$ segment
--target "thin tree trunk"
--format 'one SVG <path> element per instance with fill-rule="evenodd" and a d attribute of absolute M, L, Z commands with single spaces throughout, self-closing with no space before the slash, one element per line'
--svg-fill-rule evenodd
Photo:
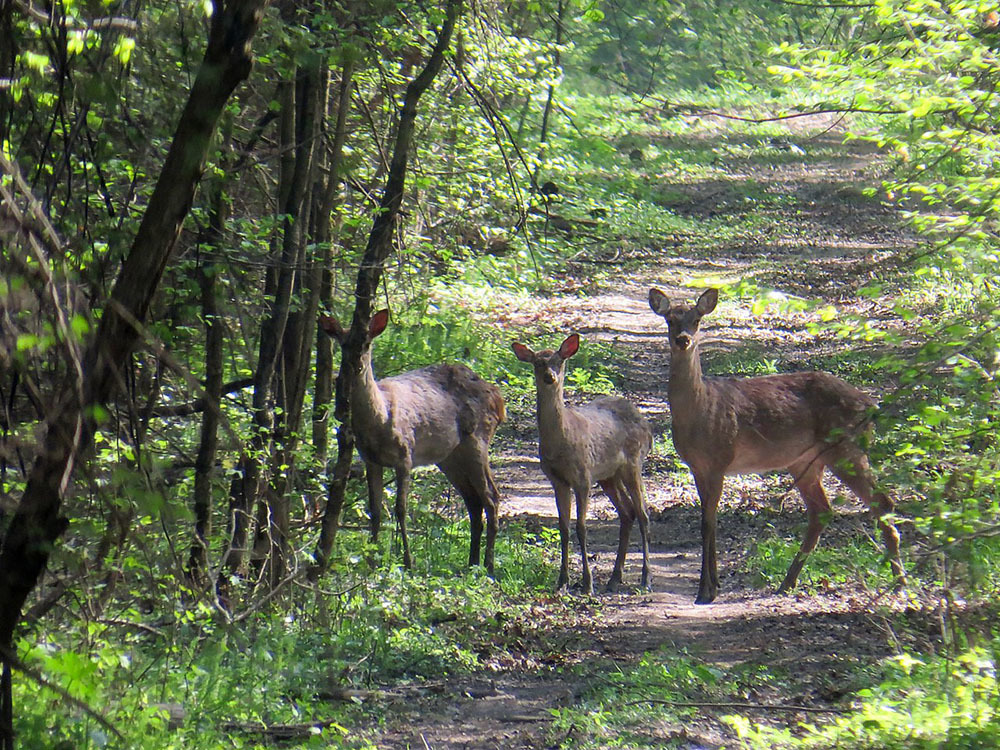
<path fill-rule="evenodd" d="M 22 496 L 0 543 L 0 656 L 6 661 L 12 653 L 13 639 L 25 603 L 45 569 L 52 548 L 69 524 L 60 510 L 82 452 L 90 445 L 96 424 L 96 408 L 108 401 L 120 384 L 122 369 L 141 338 L 142 326 L 194 196 L 217 120 L 237 85 L 248 76 L 252 63 L 248 47 L 268 0 L 233 0 L 215 3 L 205 55 L 183 111 L 163 167 L 134 240 L 79 369 L 76 387 L 66 388 L 49 415 L 47 433 L 37 455 Z M 1 696 L 0 750 L 14 750 L 10 679 L 0 680 L 7 693 Z"/>
<path fill-rule="evenodd" d="M 434 81 L 442 66 L 462 4 L 462 0 L 449 0 L 445 19 L 426 65 L 419 75 L 407 86 L 401 111 L 385 189 L 358 273 L 355 295 L 356 301 L 352 324 L 342 351 L 340 373 L 336 386 L 335 415 L 341 424 L 338 433 L 338 457 L 315 556 L 316 564 L 310 572 L 311 578 L 318 578 L 327 565 L 343 507 L 347 479 L 354 447 L 354 436 L 350 428 L 348 383 L 351 379 L 344 374 L 358 365 L 371 316 L 372 301 L 377 291 L 385 263 L 393 248 L 392 240 L 396 221 L 403 198 L 409 152 L 412 142 L 419 99 Z"/>
<path fill-rule="evenodd" d="M 258 507 L 254 550 L 266 566 L 269 585 L 273 588 L 285 577 L 289 520 L 288 499 L 279 480 L 262 499 L 263 469 L 269 460 L 267 447 L 283 432 L 283 423 L 274 424 L 275 377 L 289 343 L 288 324 L 300 267 L 304 264 L 305 228 L 308 222 L 307 188 L 313 172 L 315 101 L 318 95 L 315 74 L 299 67 L 294 81 L 281 83 L 279 87 L 282 109 L 280 129 L 282 157 L 278 207 L 282 216 L 281 251 L 276 274 L 271 312 L 261 329 L 259 350 L 253 397 L 254 433 L 243 469 L 242 493 L 235 512 L 244 515 L 244 524 L 254 508 Z M 228 561 L 230 570 L 241 572 L 245 569 L 246 536 L 235 534 Z M 248 529 L 237 526 L 242 533 Z"/>
<path fill-rule="evenodd" d="M 539 160 L 532 178 L 532 187 L 537 189 L 540 172 L 545 161 L 545 146 L 548 138 L 550 117 L 553 107 L 554 96 L 556 87 L 554 83 L 548 86 L 539 139 Z M 566 0 L 558 0 L 555 35 L 554 65 L 557 70 L 561 64 L 561 47 L 563 40 L 563 28 Z"/>
<path fill-rule="evenodd" d="M 218 443 L 219 411 L 223 387 L 224 328 L 219 315 L 217 283 L 218 265 L 206 261 L 197 270 L 201 296 L 202 316 L 206 323 L 205 358 L 205 391 L 202 396 L 206 407 L 203 412 L 198 452 L 196 456 L 192 507 L 194 515 L 194 533 L 189 557 L 188 574 L 193 581 L 203 580 L 208 568 L 208 550 L 212 529 L 212 483 Z M 216 185 L 211 199 L 212 207 L 205 240 L 210 247 L 221 248 L 223 231 L 228 217 L 228 200 L 221 185 Z"/>
<path fill-rule="evenodd" d="M 14 79 L 15 64 L 18 52 L 14 31 L 13 20 L 14 4 L 10 2 L 0 2 L 0 77 L 10 81 Z M 0 88 L 0 143 L 6 143 L 9 139 L 13 116 L 13 96 L 7 86 Z"/>
<path fill-rule="evenodd" d="M 340 173 L 343 149 L 347 132 L 346 124 L 350 106 L 354 67 L 350 60 L 344 64 L 341 76 L 334 138 L 328 156 L 326 184 L 322 191 L 323 199 L 315 217 L 316 229 L 314 239 L 318 249 L 317 260 L 321 276 L 319 301 L 322 308 L 330 311 L 333 301 L 333 264 L 331 216 L 340 203 Z M 317 332 L 316 374 L 314 384 L 312 442 L 319 465 L 325 465 L 328 449 L 329 421 L 330 405 L 334 392 L 333 343 L 329 336 L 321 332 Z"/>
<path fill-rule="evenodd" d="M 318 303 L 318 289 L 311 285 L 312 274 L 302 271 L 306 267 L 307 229 L 311 223 L 312 203 L 309 199 L 309 187 L 313 186 L 318 142 L 324 101 L 321 95 L 325 78 L 319 65 L 299 69 L 296 98 L 295 166 L 293 176 L 292 192 L 288 199 L 288 206 L 297 208 L 292 238 L 295 244 L 296 272 L 293 284 L 294 297 L 307 300 L 303 307 L 289 311 L 281 346 L 279 371 L 275 391 L 280 410 L 274 434 L 274 452 L 270 474 L 269 513 L 273 526 L 269 567 L 272 588 L 276 587 L 286 575 L 290 513 L 290 494 L 296 462 L 294 457 L 301 420 L 305 389 L 308 382 Z"/>

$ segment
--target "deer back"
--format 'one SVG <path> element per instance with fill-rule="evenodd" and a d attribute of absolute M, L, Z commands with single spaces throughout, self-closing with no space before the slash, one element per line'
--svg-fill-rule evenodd
<path fill-rule="evenodd" d="M 641 463 L 651 450 L 652 432 L 647 422 L 632 403 L 621 397 L 605 397 L 581 406 L 567 407 L 562 425 L 551 427 L 539 421 L 540 453 L 543 464 L 565 481 L 574 484 L 588 476 L 591 482 L 611 478 L 621 467 L 631 463 Z"/>
<path fill-rule="evenodd" d="M 730 473 L 746 473 L 782 469 L 815 458 L 836 440 L 851 439 L 864 429 L 875 402 L 865 394 L 836 376 L 821 372 L 803 372 L 748 378 L 703 378 L 698 347 L 700 318 L 714 310 L 718 296 L 716 290 L 707 290 L 694 305 L 671 305 L 662 291 L 650 290 L 650 307 L 668 322 L 671 354 L 670 393 L 673 439 L 679 454 L 693 469 Z"/>
<path fill-rule="evenodd" d="M 405 454 L 409 455 L 413 466 L 436 464 L 443 460 L 463 441 L 470 438 L 488 442 L 505 415 L 503 399 L 497 387 L 484 381 L 466 367 L 460 365 L 440 364 L 411 371 L 377 381 L 377 386 L 387 407 L 388 419 L 381 431 L 370 425 L 352 423 L 365 452 L 371 460 L 388 465 L 394 464 Z M 364 413 L 352 408 L 352 415 Z"/>

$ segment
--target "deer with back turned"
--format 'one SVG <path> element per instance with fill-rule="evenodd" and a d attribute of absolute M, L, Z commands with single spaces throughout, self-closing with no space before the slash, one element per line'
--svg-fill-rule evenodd
<path fill-rule="evenodd" d="M 643 462 L 652 446 L 652 432 L 647 422 L 632 403 L 620 397 L 605 397 L 579 407 L 566 406 L 563 391 L 566 361 L 578 351 L 580 340 L 578 334 L 572 334 L 555 350 L 534 351 L 520 343 L 513 343 L 512 348 L 519 360 L 533 366 L 536 389 L 540 464 L 555 493 L 561 545 L 561 561 L 557 589 L 569 586 L 569 529 L 572 494 L 576 499 L 576 529 L 582 563 L 582 589 L 585 594 L 593 594 L 593 582 L 588 555 L 586 521 L 591 485 L 596 482 L 604 489 L 619 515 L 619 546 L 608 589 L 613 590 L 622 583 L 624 565 L 632 526 L 638 520 L 642 547 L 641 587 L 650 587 L 648 526 L 649 520 L 641 474 Z"/>
<path fill-rule="evenodd" d="M 483 564 L 490 575 L 494 574 L 494 551 L 500 498 L 489 463 L 488 446 L 498 426 L 505 418 L 505 406 L 500 390 L 461 364 L 436 364 L 376 381 L 372 365 L 371 343 L 386 327 L 389 315 L 386 309 L 373 314 L 361 352 L 359 370 L 349 372 L 351 425 L 359 451 L 365 463 L 372 539 L 377 540 L 380 527 L 383 492 L 383 466 L 395 470 L 396 488 L 395 514 L 400 535 L 404 567 L 413 567 L 406 528 L 407 499 L 413 468 L 433 464 L 438 466 L 465 501 L 471 525 L 469 566 L 479 564 L 484 512 L 486 519 L 486 541 Z M 320 317 L 320 328 L 343 345 L 348 334 L 333 316 Z"/>
<path fill-rule="evenodd" d="M 670 369 L 668 392 L 674 446 L 694 476 L 701 507 L 702 561 L 697 603 L 708 604 L 716 598 L 719 586 L 716 547 L 717 509 L 726 475 L 788 470 L 806 505 L 808 523 L 805 536 L 778 590 L 783 593 L 794 587 L 808 555 L 815 547 L 832 507 L 820 482 L 826 467 L 876 515 L 890 564 L 899 586 L 906 582 L 899 556 L 899 536 L 893 524 L 883 516 L 893 511 L 894 503 L 888 495 L 875 489 L 867 455 L 859 445 L 859 438 L 868 432 L 876 403 L 859 389 L 825 372 L 802 372 L 747 378 L 726 377 L 706 378 L 702 373 L 698 343 L 700 320 L 716 308 L 719 290 L 707 289 L 694 304 L 672 304 L 663 292 L 653 287 L 649 293 L 650 308 L 665 319 L 669 327 Z"/>

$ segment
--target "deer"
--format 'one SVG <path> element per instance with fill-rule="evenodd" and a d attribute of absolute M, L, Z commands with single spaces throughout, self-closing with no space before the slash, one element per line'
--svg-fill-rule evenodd
<path fill-rule="evenodd" d="M 874 513 L 897 585 L 906 585 L 896 528 L 885 515 L 894 511 L 894 501 L 883 492 L 876 491 L 869 461 L 858 440 L 869 434 L 876 405 L 872 398 L 838 377 L 824 372 L 800 372 L 754 377 L 703 377 L 699 349 L 700 320 L 717 308 L 718 289 L 705 290 L 693 305 L 672 305 L 664 292 L 652 287 L 648 297 L 651 310 L 664 318 L 669 328 L 670 366 L 668 390 L 674 447 L 693 475 L 701 506 L 702 559 L 697 604 L 714 602 L 719 588 L 716 548 L 717 510 L 726 475 L 788 471 L 807 508 L 807 530 L 778 590 L 782 595 L 794 588 L 804 563 L 817 544 L 832 509 L 820 479 L 827 468 Z"/>
<path fill-rule="evenodd" d="M 401 542 L 404 568 L 413 567 L 406 529 L 407 500 L 413 468 L 435 464 L 464 500 L 471 524 L 469 567 L 479 565 L 484 512 L 487 532 L 483 563 L 488 575 L 494 576 L 494 548 L 499 522 L 498 517 L 500 497 L 489 462 L 488 449 L 498 425 L 505 420 L 505 402 L 498 387 L 483 380 L 469 368 L 460 364 L 436 364 L 377 380 L 373 372 L 371 346 L 373 340 L 386 329 L 390 312 L 384 309 L 372 315 L 360 356 L 360 367 L 345 374 L 351 379 L 349 397 L 351 425 L 366 471 L 371 538 L 377 541 L 381 524 L 384 467 L 394 469 L 396 484 L 395 514 Z M 321 316 L 319 327 L 343 346 L 348 334 L 334 316 Z"/>
<path fill-rule="evenodd" d="M 516 341 L 511 346 L 517 358 L 533 367 L 536 387 L 540 466 L 552 485 L 556 500 L 561 548 L 561 561 L 556 590 L 565 590 L 569 584 L 569 532 L 572 492 L 576 500 L 576 531 L 582 563 L 582 590 L 585 595 L 594 595 L 593 581 L 587 549 L 586 519 L 591 488 L 595 481 L 607 494 L 619 516 L 619 543 L 613 571 L 607 586 L 607 591 L 614 591 L 622 584 L 624 566 L 632 525 L 638 520 L 642 549 L 641 587 L 648 589 L 651 584 L 649 565 L 649 518 L 641 473 L 644 461 L 652 447 L 652 432 L 646 420 L 632 403 L 622 397 L 603 397 L 581 406 L 566 406 L 564 394 L 565 363 L 579 350 L 580 338 L 575 333 L 568 336 L 557 350 L 535 351 Z"/>

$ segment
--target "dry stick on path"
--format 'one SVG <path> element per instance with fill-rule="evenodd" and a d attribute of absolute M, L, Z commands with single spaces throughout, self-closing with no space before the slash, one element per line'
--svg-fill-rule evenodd
<path fill-rule="evenodd" d="M 95 407 L 107 402 L 120 382 L 122 369 L 141 334 L 131 320 L 144 321 L 185 219 L 189 211 L 218 119 L 235 88 L 249 75 L 252 63 L 249 46 L 268 0 L 231 0 L 215 4 L 210 22 L 207 47 L 165 161 L 141 223 L 95 333 L 84 354 L 79 389 L 67 389 L 51 410 L 46 433 L 19 503 L 0 543 L 0 649 L 10 654 L 23 607 L 45 569 L 53 546 L 70 523 L 60 512 L 81 454 L 90 443 L 95 427 Z M 6 658 L 0 684 L 0 750 L 14 750 L 11 662 Z"/>
<path fill-rule="evenodd" d="M 357 276 L 355 309 L 351 325 L 342 343 L 341 374 L 337 381 L 334 415 L 340 423 L 338 430 L 338 456 L 329 484 L 327 506 L 323 518 L 320 537 L 315 553 L 316 563 L 310 571 L 309 578 L 315 581 L 327 567 L 343 507 L 356 438 L 350 426 L 350 372 L 358 368 L 372 316 L 372 306 L 385 264 L 393 249 L 393 235 L 404 192 L 407 166 L 414 133 L 418 102 L 441 70 L 462 5 L 462 0 L 449 0 L 444 21 L 425 67 L 406 89 L 385 189 Z"/>

